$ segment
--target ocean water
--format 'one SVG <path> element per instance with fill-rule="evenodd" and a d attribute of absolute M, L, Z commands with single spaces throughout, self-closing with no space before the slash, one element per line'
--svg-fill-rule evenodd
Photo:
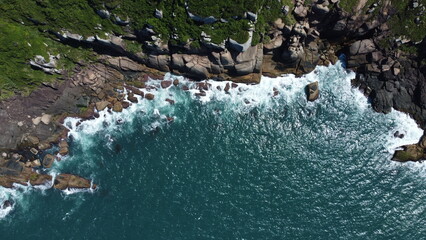
<path fill-rule="evenodd" d="M 152 90 L 155 95 L 154 101 L 143 100 L 121 113 L 100 112 L 101 118 L 77 124 L 79 119 L 68 118 L 64 124 L 70 129 L 71 154 L 49 170 L 50 174 L 71 172 L 93 180 L 99 187 L 94 191 L 70 189 L 66 191 L 49 189 L 50 185 L 36 188 L 18 186 L 14 189 L 0 188 L 0 200 L 10 199 L 16 203 L 13 207 L 0 210 L 0 239 L 278 239 L 426 239 L 426 169 L 423 163 L 398 163 L 390 161 L 393 151 L 400 145 L 416 142 L 423 133 L 406 114 L 394 111 L 387 115 L 375 113 L 365 97 L 349 83 L 354 76 L 338 64 L 327 67 L 319 67 L 312 73 L 300 78 L 289 75 L 274 79 L 264 77 L 259 85 L 240 85 L 226 94 L 223 90 L 226 83 L 209 81 L 212 86 L 205 97 L 196 97 L 194 91 L 183 91 L 173 86 L 167 89 Z M 306 102 L 304 85 L 318 80 L 322 96 L 315 102 Z M 179 79 L 181 85 L 195 84 L 169 74 L 164 78 Z M 395 130 L 404 133 L 405 137 L 401 139 L 393 137 Z M 176 104 L 170 105 L 165 98 L 173 99 Z M 159 85 L 159 81 L 151 80 L 151 85 Z M 168 122 L 167 117 L 174 117 L 174 122 Z M 273 97 L 274 88 L 280 93 Z"/>

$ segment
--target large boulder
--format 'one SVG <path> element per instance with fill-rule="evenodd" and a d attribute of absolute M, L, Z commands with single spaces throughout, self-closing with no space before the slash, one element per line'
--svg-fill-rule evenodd
<path fill-rule="evenodd" d="M 395 153 L 392 159 L 392 160 L 397 161 L 403 162 L 412 161 L 417 161 L 421 160 L 424 156 L 424 149 L 422 148 L 417 144 L 411 144 L 413 145 L 409 145 L 403 146 L 403 150 L 399 150 L 395 151 Z"/>
<path fill-rule="evenodd" d="M 374 40 L 368 39 L 363 39 L 365 40 L 360 40 L 353 43 L 350 47 L 350 54 L 353 55 L 362 54 L 366 54 L 377 50 L 373 41 Z"/>

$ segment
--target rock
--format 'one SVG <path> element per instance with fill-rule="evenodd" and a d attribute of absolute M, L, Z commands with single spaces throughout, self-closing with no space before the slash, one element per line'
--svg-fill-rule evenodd
<path fill-rule="evenodd" d="M 249 19 L 249 20 L 254 22 L 257 21 L 257 16 L 258 18 L 257 14 L 256 14 L 252 12 L 247 12 L 247 19 Z"/>
<path fill-rule="evenodd" d="M 99 101 L 101 102 L 96 102 L 96 108 L 98 111 L 102 111 L 103 110 L 110 104 L 108 101 Z"/>
<path fill-rule="evenodd" d="M 397 138 L 402 138 L 400 139 L 404 138 L 404 134 L 399 132 L 400 131 L 396 131 L 394 134 L 394 137 Z"/>
<path fill-rule="evenodd" d="M 54 185 L 53 187 L 57 189 L 63 190 L 71 188 L 90 188 L 95 189 L 97 185 L 93 184 L 93 186 L 90 181 L 81 177 L 69 174 L 60 174 L 55 178 Z"/>
<path fill-rule="evenodd" d="M 37 159 L 31 162 L 31 167 L 40 167 L 41 165 L 41 163 L 39 159 Z"/>
<path fill-rule="evenodd" d="M 52 165 L 55 159 L 55 156 L 51 155 L 52 154 L 47 154 L 43 159 L 43 167 L 48 168 L 50 168 Z"/>
<path fill-rule="evenodd" d="M 400 71 L 400 69 L 396 67 L 393 67 L 393 73 L 395 76 L 399 75 Z"/>
<path fill-rule="evenodd" d="M 118 101 L 114 103 L 113 107 L 113 111 L 116 112 L 121 112 L 123 111 L 123 107 L 121 102 Z"/>
<path fill-rule="evenodd" d="M 61 148 L 65 147 L 69 147 L 69 145 L 67 141 L 66 140 L 62 140 L 60 141 L 58 146 Z"/>
<path fill-rule="evenodd" d="M 43 114 L 41 118 L 41 122 L 42 122 L 46 125 L 50 124 L 50 123 L 52 119 L 52 115 L 48 114 Z"/>
<path fill-rule="evenodd" d="M 97 10 L 96 12 L 101 18 L 105 19 L 109 19 L 111 15 L 109 11 L 107 10 L 103 10 L 104 9 L 100 10 Z"/>
<path fill-rule="evenodd" d="M 383 89 L 378 90 L 380 91 L 375 92 L 373 100 L 373 108 L 378 112 L 388 113 L 391 112 L 393 105 L 393 95 L 387 91 Z"/>
<path fill-rule="evenodd" d="M 395 153 L 392 159 L 392 160 L 397 161 L 403 162 L 412 161 L 418 161 L 422 159 L 424 155 L 424 151 L 423 148 L 422 148 L 416 144 L 411 144 L 413 145 L 409 145 L 403 146 L 403 150 L 399 150 L 395 151 Z"/>
<path fill-rule="evenodd" d="M 29 135 L 25 137 L 24 136 L 22 143 L 23 146 L 29 147 L 33 147 L 37 146 L 40 142 L 39 138 L 35 136 Z"/>
<path fill-rule="evenodd" d="M 9 208 L 13 206 L 13 202 L 9 200 L 6 200 L 2 203 L 1 208 L 2 209 L 4 209 Z"/>
<path fill-rule="evenodd" d="M 145 96 L 146 99 L 149 100 L 153 100 L 155 96 L 156 95 L 154 95 L 151 93 L 146 93 Z"/>
<path fill-rule="evenodd" d="M 279 48 L 283 43 L 284 40 L 282 35 L 278 35 L 278 36 L 274 38 L 269 42 L 266 44 L 264 44 L 264 48 L 267 50 L 271 51 L 271 50 Z"/>
<path fill-rule="evenodd" d="M 16 124 L 20 127 L 21 127 L 25 124 L 21 121 L 20 121 Z"/>
<path fill-rule="evenodd" d="M 138 101 L 137 97 L 135 97 L 133 93 L 129 93 L 127 97 L 128 100 L 133 103 L 138 103 Z"/>
<path fill-rule="evenodd" d="M 34 125 L 38 125 L 41 121 L 41 117 L 35 117 L 37 118 L 33 118 L 32 121 Z"/>
<path fill-rule="evenodd" d="M 59 154 L 63 156 L 64 156 L 68 154 L 69 152 L 69 148 L 67 147 L 62 147 L 61 149 L 60 147 Z"/>
<path fill-rule="evenodd" d="M 200 65 L 195 65 L 190 68 L 189 73 L 196 78 L 201 79 L 207 79 L 209 74 L 207 69 L 204 67 Z"/>
<path fill-rule="evenodd" d="M 170 80 L 165 80 L 161 81 L 161 87 L 163 88 L 167 88 L 172 85 L 172 81 Z"/>
<path fill-rule="evenodd" d="M 295 15 L 300 18 L 304 18 L 306 17 L 308 12 L 307 8 L 304 7 L 302 3 L 298 2 L 297 2 L 293 12 L 294 12 Z"/>
<path fill-rule="evenodd" d="M 173 105 L 175 104 L 175 101 L 171 99 L 167 98 L 165 101 L 169 102 L 172 106 Z"/>
<path fill-rule="evenodd" d="M 179 81 L 180 80 L 177 79 L 173 80 L 173 84 L 174 86 L 178 86 L 179 85 Z"/>
<path fill-rule="evenodd" d="M 1 156 L 4 158 L 7 158 L 8 154 L 6 152 L 2 152 Z"/>
<path fill-rule="evenodd" d="M 125 101 L 121 102 L 123 108 L 126 109 L 129 107 L 130 107 L 130 103 Z"/>
<path fill-rule="evenodd" d="M 363 39 L 365 40 L 360 40 L 353 43 L 350 47 L 350 54 L 353 55 L 362 54 L 366 54 L 372 52 L 376 50 L 375 44 L 374 44 L 373 40 L 369 39 Z"/>
<path fill-rule="evenodd" d="M 21 160 L 22 159 L 22 155 L 18 154 L 19 153 L 15 153 L 13 154 L 12 155 L 11 160 L 16 162 Z"/>
<path fill-rule="evenodd" d="M 318 81 L 311 83 L 306 86 L 307 97 L 308 101 L 315 101 L 319 96 L 319 92 Z"/>
<path fill-rule="evenodd" d="M 201 97 L 202 96 L 206 96 L 206 92 L 202 90 L 200 90 L 200 92 L 195 93 L 195 96 Z"/>
<path fill-rule="evenodd" d="M 154 15 L 156 18 L 161 19 L 163 18 L 163 11 L 158 9 L 156 9 Z"/>
<path fill-rule="evenodd" d="M 419 142 L 419 145 L 420 147 L 425 149 L 426 147 L 426 135 L 424 134 L 421 138 Z"/>
<path fill-rule="evenodd" d="M 276 19 L 273 23 L 273 26 L 278 29 L 283 29 L 285 26 L 285 24 L 281 18 Z"/>
<path fill-rule="evenodd" d="M 226 83 L 224 90 L 226 93 L 229 93 L 230 88 L 230 84 L 228 83 Z"/>
<path fill-rule="evenodd" d="M 286 5 L 284 6 L 283 6 L 281 10 L 284 15 L 287 15 L 289 13 L 290 9 L 291 8 L 287 5 Z"/>
<path fill-rule="evenodd" d="M 34 148 L 31 148 L 30 151 L 33 155 L 37 155 L 38 154 L 38 150 Z"/>

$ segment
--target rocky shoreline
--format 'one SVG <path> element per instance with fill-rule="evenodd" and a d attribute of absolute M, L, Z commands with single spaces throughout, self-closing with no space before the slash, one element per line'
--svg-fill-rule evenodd
<path fill-rule="evenodd" d="M 357 76 L 352 83 L 371 99 L 373 108 L 378 112 L 389 113 L 392 108 L 410 114 L 422 128 L 426 128 L 426 66 L 422 62 L 426 53 L 426 40 L 415 44 L 405 39 L 392 39 L 387 19 L 394 13 L 389 0 L 379 8 L 372 4 L 367 12 L 358 11 L 351 15 L 340 8 L 337 0 L 314 1 L 310 6 L 302 0 L 297 0 L 291 12 L 297 21 L 294 25 L 285 25 L 281 19 L 277 19 L 268 35 L 271 40 L 267 43 L 247 47 L 234 43 L 221 46 L 205 41 L 200 48 L 172 44 L 159 41 L 151 44 L 154 33 L 149 28 L 123 36 L 110 36 L 108 40 L 97 37 L 86 38 L 66 31 L 52 33 L 64 44 L 91 48 L 96 52 L 97 60 L 90 62 L 79 61 L 71 72 L 61 72 L 62 79 L 54 83 L 45 83 L 27 97 L 16 96 L 0 102 L 0 150 L 0 186 L 12 188 L 14 183 L 25 185 L 42 185 L 52 181 L 52 177 L 44 173 L 44 169 L 50 168 L 55 161 L 68 154 L 67 131 L 61 124 L 66 117 L 73 116 L 89 119 L 97 117 L 97 112 L 107 108 L 118 113 L 137 101 L 136 94 L 151 101 L 155 96 L 149 93 L 145 94 L 138 89 L 153 87 L 145 84 L 150 77 L 161 80 L 165 72 L 180 74 L 195 80 L 210 79 L 256 84 L 262 75 L 273 76 L 289 73 L 300 75 L 310 72 L 318 65 L 326 65 L 336 62 L 339 54 L 346 54 L 347 68 L 355 71 Z M 97 188 L 89 180 L 70 174 L 59 174 L 54 180 L 52 186 L 57 189 L 78 188 Z M 424 136 L 418 143 L 395 152 L 394 161 L 417 161 L 425 158 L 426 141 Z M 125 39 L 137 40 L 145 46 L 145 52 L 129 51 Z M 36 60 L 37 69 L 48 72 L 54 72 L 54 66 Z M 416 45 L 420 52 L 406 53 L 398 47 L 403 44 Z M 315 100 L 318 96 L 318 85 L 308 86 L 309 100 Z M 209 87 L 204 81 L 197 84 L 198 95 L 202 96 Z M 177 82 L 161 81 L 161 87 L 166 88 L 172 84 L 188 90 Z M 45 152 L 54 145 L 59 145 L 59 150 L 52 155 Z M 366 2 L 361 0 L 357 9 L 364 9 Z M 125 87 L 128 93 L 126 100 L 122 91 Z M 387 40 L 391 45 L 383 45 Z"/>

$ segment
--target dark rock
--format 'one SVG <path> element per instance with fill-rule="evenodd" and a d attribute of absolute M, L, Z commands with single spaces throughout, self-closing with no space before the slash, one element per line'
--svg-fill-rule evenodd
<path fill-rule="evenodd" d="M 161 81 L 161 87 L 163 88 L 167 88 L 172 85 L 172 81 L 170 80 L 165 80 Z"/>
<path fill-rule="evenodd" d="M 373 103 L 373 108 L 378 112 L 388 113 L 391 112 L 393 104 L 393 94 L 388 92 L 388 91 L 382 89 L 375 92 Z"/>
<path fill-rule="evenodd" d="M 129 93 L 127 97 L 128 100 L 133 103 L 138 103 L 138 99 L 135 97 L 133 93 Z"/>
<path fill-rule="evenodd" d="M 226 93 L 229 93 L 230 88 L 230 84 L 228 83 L 226 83 L 224 90 Z"/>
<path fill-rule="evenodd" d="M 126 109 L 129 107 L 130 107 L 130 103 L 125 101 L 124 101 L 121 103 L 123 108 Z"/>
<path fill-rule="evenodd" d="M 7 200 L 3 202 L 1 206 L 2 209 L 5 209 L 13 206 L 13 202 L 9 200 Z"/>
<path fill-rule="evenodd" d="M 201 92 L 195 93 L 195 96 L 199 96 L 198 97 L 202 96 L 206 96 L 206 92 L 202 90 L 199 91 Z"/>
<path fill-rule="evenodd" d="M 173 105 L 175 104 L 175 101 L 171 99 L 167 98 L 165 101 L 169 102 L 172 106 Z"/>
<path fill-rule="evenodd" d="M 150 93 L 146 93 L 145 96 L 146 99 L 149 100 L 153 100 L 155 96 L 154 94 Z"/>
<path fill-rule="evenodd" d="M 179 84 L 179 80 L 177 79 L 176 78 L 173 82 L 174 87 L 175 86 L 178 86 Z"/>

